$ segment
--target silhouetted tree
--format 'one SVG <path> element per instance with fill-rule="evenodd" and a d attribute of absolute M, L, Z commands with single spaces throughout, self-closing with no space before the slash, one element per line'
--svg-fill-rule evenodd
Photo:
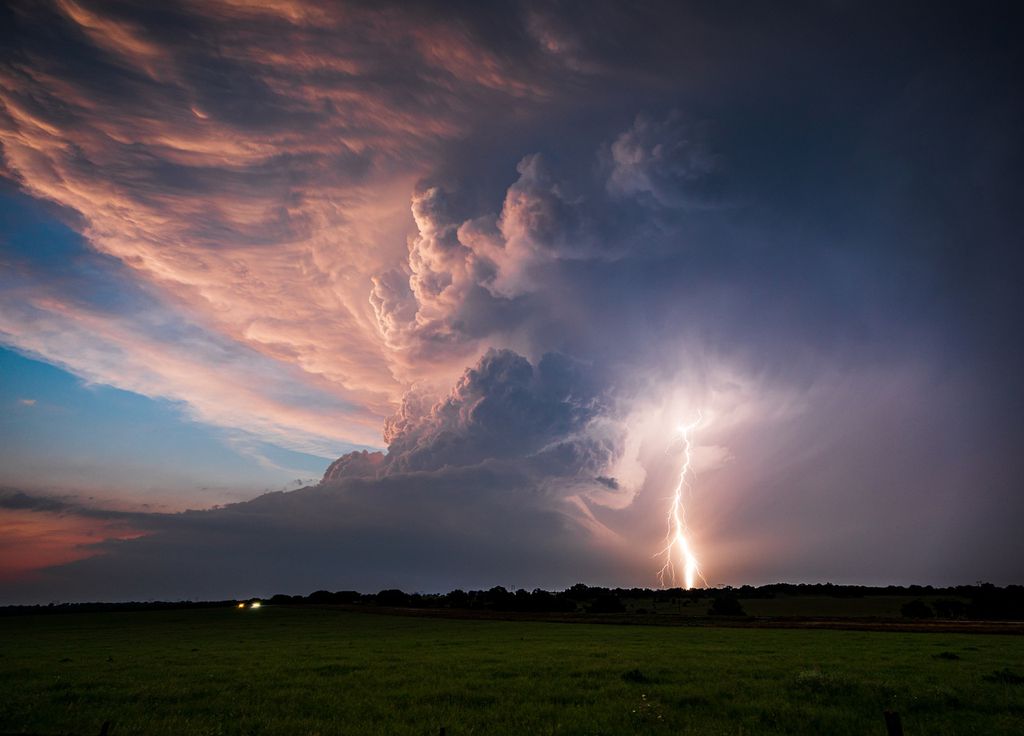
<path fill-rule="evenodd" d="M 901 615 L 906 618 L 922 619 L 934 617 L 934 612 L 924 600 L 916 599 L 906 603 L 901 608 Z"/>
<path fill-rule="evenodd" d="M 968 606 L 965 602 L 957 600 L 948 600 L 945 599 L 932 602 L 932 604 L 936 617 L 944 619 L 962 619 L 966 617 L 968 610 Z"/>
<path fill-rule="evenodd" d="M 406 607 L 410 605 L 411 601 L 411 596 L 398 589 L 386 589 L 379 592 L 376 596 L 376 603 L 381 606 L 394 607 Z"/>
<path fill-rule="evenodd" d="M 449 608 L 465 609 L 470 607 L 470 597 L 464 590 L 456 589 L 444 596 L 445 603 Z"/>
<path fill-rule="evenodd" d="M 732 592 L 724 592 L 714 596 L 708 614 L 712 616 L 745 616 L 746 614 L 742 606 L 738 597 Z"/>
<path fill-rule="evenodd" d="M 335 594 L 326 590 L 319 590 L 310 594 L 306 597 L 307 602 L 315 604 L 329 604 L 336 603 Z"/>
<path fill-rule="evenodd" d="M 609 593 L 597 595 L 590 604 L 589 611 L 596 614 L 615 613 L 622 613 L 626 610 L 620 599 L 616 595 Z"/>

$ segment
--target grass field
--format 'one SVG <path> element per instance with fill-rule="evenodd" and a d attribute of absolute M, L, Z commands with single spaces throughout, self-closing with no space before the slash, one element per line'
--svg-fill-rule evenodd
<path fill-rule="evenodd" d="M 176 734 L 438 734 L 442 726 L 448 734 L 884 734 L 883 708 L 900 711 L 907 736 L 953 734 L 1024 734 L 1024 686 L 1014 676 L 1024 674 L 1024 636 L 672 627 L 463 620 L 363 614 L 320 608 L 265 607 L 259 610 L 194 610 L 7 617 L 0 619 L 0 733 L 97 734 L 103 721 L 112 721 L 111 736 Z"/>

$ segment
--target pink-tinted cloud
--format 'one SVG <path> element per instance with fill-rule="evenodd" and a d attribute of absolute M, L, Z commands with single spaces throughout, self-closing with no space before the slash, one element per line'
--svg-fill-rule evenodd
<path fill-rule="evenodd" d="M 464 364 L 492 345 L 536 347 L 515 334 L 533 308 L 527 301 L 546 289 L 545 274 L 560 262 L 606 257 L 591 230 L 586 207 L 568 196 L 540 155 L 529 155 L 518 163 L 518 178 L 507 188 L 499 212 L 461 221 L 452 214 L 446 193 L 435 185 L 413 195 L 412 210 L 417 233 L 409 241 L 408 263 L 373 278 L 372 301 L 380 331 L 398 360 L 422 362 L 426 360 L 451 367 Z M 547 302 L 546 318 L 554 322 L 566 316 L 556 297 Z"/>
<path fill-rule="evenodd" d="M 395 353 L 395 331 L 379 318 L 383 275 L 406 261 L 405 237 L 413 225 L 408 203 L 416 180 L 429 172 L 439 141 L 457 138 L 476 122 L 488 99 L 542 100 L 546 91 L 526 77 L 524 69 L 492 52 L 470 31 L 411 13 L 310 3 L 196 3 L 161 20 L 203 28 L 201 35 L 174 32 L 147 17 L 144 10 L 64 0 L 49 6 L 15 6 L 14 13 L 25 23 L 51 22 L 75 40 L 89 60 L 83 69 L 73 58 L 30 43 L 0 67 L 0 123 L 5 167 L 30 194 L 56 202 L 81 217 L 75 222 L 93 248 L 122 262 L 181 319 L 265 359 L 265 365 L 355 408 L 331 420 L 258 398 L 256 385 L 219 372 L 201 351 L 187 357 L 148 334 L 145 325 L 80 313 L 50 294 L 20 293 L 21 306 L 5 317 L 5 339 L 12 345 L 68 367 L 91 380 L 186 401 L 200 418 L 262 432 L 269 424 L 364 444 L 380 442 L 369 426 L 381 424 L 412 381 L 431 375 L 429 362 L 415 366 Z M 444 363 L 442 376 L 462 368 Z"/>
<path fill-rule="evenodd" d="M 45 511 L 1 508 L 0 513 L 0 583 L 7 585 L 28 579 L 37 571 L 90 557 L 99 553 L 96 546 L 105 541 L 137 538 L 143 534 L 121 521 L 98 519 Z"/>
<path fill-rule="evenodd" d="M 219 426 L 242 429 L 266 437 L 291 448 L 328 456 L 348 443 L 373 444 L 379 443 L 380 419 L 367 405 L 344 400 L 344 392 L 327 381 L 306 378 L 298 367 L 265 356 L 242 345 L 193 330 L 172 339 L 160 337 L 161 315 L 115 317 L 90 311 L 35 288 L 32 292 L 4 289 L 0 330 L 4 340 L 33 355 L 41 356 L 93 382 L 107 384 L 146 395 L 183 402 L 195 419 Z"/>

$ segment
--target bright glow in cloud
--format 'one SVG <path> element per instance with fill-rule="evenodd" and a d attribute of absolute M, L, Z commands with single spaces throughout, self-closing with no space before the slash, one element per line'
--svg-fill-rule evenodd
<path fill-rule="evenodd" d="M 692 435 L 700 425 L 703 416 L 699 413 L 696 420 L 688 424 L 682 425 L 678 429 L 683 445 L 682 453 L 683 459 L 678 480 L 671 496 L 667 518 L 668 531 L 666 537 L 666 544 L 660 554 L 664 559 L 664 563 L 658 573 L 659 582 L 663 587 L 677 585 L 681 581 L 687 590 L 694 588 L 699 577 L 706 588 L 707 582 L 701 572 L 698 560 L 689 537 L 689 532 L 685 518 L 685 507 L 686 495 L 690 492 L 693 458 Z"/>

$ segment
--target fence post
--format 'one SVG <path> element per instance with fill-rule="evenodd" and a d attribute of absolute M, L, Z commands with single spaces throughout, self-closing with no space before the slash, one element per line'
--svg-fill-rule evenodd
<path fill-rule="evenodd" d="M 887 710 L 884 711 L 884 715 L 888 736 L 904 736 L 904 734 L 899 713 L 894 711 Z"/>

